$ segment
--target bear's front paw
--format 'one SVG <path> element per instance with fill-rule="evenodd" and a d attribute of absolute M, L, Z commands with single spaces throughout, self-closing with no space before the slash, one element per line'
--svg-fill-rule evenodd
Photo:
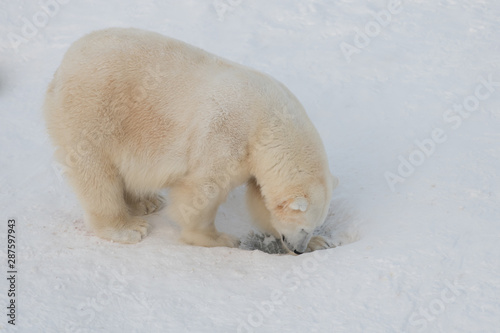
<path fill-rule="evenodd" d="M 221 245 L 218 246 L 234 247 L 235 248 L 239 247 L 239 246 L 241 242 L 237 237 L 229 235 L 230 234 L 221 233 L 220 234 L 216 240 L 217 243 Z"/>
<path fill-rule="evenodd" d="M 238 247 L 240 243 L 239 239 L 233 236 L 223 233 L 218 232 L 214 233 L 205 233 L 197 231 L 184 231 L 181 238 L 185 243 L 193 245 L 208 247 Z"/>
<path fill-rule="evenodd" d="M 325 240 L 325 238 L 321 236 L 313 236 L 310 241 L 306 250 L 306 252 L 310 252 L 318 250 L 326 249 L 335 247 L 335 245 L 331 244 Z"/>

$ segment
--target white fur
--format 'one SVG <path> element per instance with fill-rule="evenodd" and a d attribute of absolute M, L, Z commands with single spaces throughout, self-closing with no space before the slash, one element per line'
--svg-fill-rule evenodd
<path fill-rule="evenodd" d="M 304 212 L 307 210 L 308 204 L 308 200 L 302 197 L 298 197 L 300 198 L 296 198 L 290 205 L 290 208 L 294 210 L 301 210 L 299 211 Z"/>
<path fill-rule="evenodd" d="M 237 246 L 235 238 L 217 231 L 214 226 L 216 211 L 231 189 L 248 181 L 248 203 L 258 227 L 284 240 L 291 251 L 303 252 L 314 229 L 323 223 L 336 182 L 329 170 L 325 151 L 319 136 L 300 103 L 288 89 L 269 76 L 223 59 L 182 42 L 153 33 L 134 29 L 113 28 L 92 33 L 75 42 L 67 52 L 48 89 L 44 108 L 48 131 L 57 148 L 57 157 L 66 167 L 68 178 L 86 212 L 86 222 L 98 236 L 123 243 L 136 243 L 147 233 L 147 222 L 139 216 L 152 212 L 161 206 L 160 189 L 170 187 L 170 199 L 166 213 L 182 227 L 182 239 L 187 243 L 204 246 Z M 313 243 L 325 245 L 316 239 Z"/>

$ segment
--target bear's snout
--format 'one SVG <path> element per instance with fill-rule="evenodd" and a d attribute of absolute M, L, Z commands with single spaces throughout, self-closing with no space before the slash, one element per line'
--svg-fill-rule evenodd
<path fill-rule="evenodd" d="M 282 241 L 285 246 L 289 251 L 299 255 L 305 252 L 307 248 L 309 242 L 312 236 L 312 233 L 308 233 L 305 229 L 301 229 L 293 235 L 284 236 L 286 235 L 282 234 Z"/>

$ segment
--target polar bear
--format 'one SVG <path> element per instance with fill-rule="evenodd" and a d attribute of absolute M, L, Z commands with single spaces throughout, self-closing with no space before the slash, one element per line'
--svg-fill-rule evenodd
<path fill-rule="evenodd" d="M 318 134 L 297 98 L 281 83 L 269 76 L 219 57 L 179 41 L 151 32 L 135 29 L 112 28 L 91 33 L 78 40 L 70 47 L 47 90 L 44 111 L 48 133 L 57 149 L 56 157 L 64 165 L 67 177 L 84 209 L 86 223 L 98 237 L 122 243 L 137 243 L 147 234 L 148 224 L 141 216 L 152 212 L 162 206 L 161 189 L 169 188 L 168 216 L 182 227 L 181 239 L 188 244 L 210 247 L 220 246 L 237 247 L 239 241 L 234 237 L 217 231 L 214 224 L 217 209 L 232 189 L 247 182 L 247 202 L 253 219 L 262 230 L 280 239 L 289 251 L 296 254 L 328 247 L 324 239 L 312 236 L 314 230 L 324 222 L 337 180 L 330 172 L 324 147 Z"/>

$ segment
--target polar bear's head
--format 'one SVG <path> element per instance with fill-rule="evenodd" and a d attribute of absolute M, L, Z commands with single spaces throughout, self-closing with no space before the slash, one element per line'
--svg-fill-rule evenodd
<path fill-rule="evenodd" d="M 338 180 L 328 172 L 327 176 L 309 184 L 305 187 L 298 188 L 294 191 L 289 192 L 289 196 L 282 197 L 280 201 L 271 210 L 271 225 L 277 232 L 283 241 L 284 245 L 292 252 L 299 254 L 305 252 L 315 229 L 323 224 L 327 215 L 333 190 L 338 185 Z"/>

